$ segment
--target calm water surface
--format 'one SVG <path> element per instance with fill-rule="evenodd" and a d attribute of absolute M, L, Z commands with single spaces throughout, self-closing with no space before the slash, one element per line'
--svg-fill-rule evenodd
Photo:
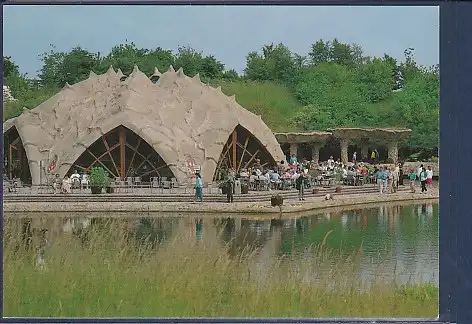
<path fill-rule="evenodd" d="M 306 252 L 310 247 L 321 243 L 326 236 L 326 247 L 347 255 L 362 251 L 360 267 L 360 276 L 367 281 L 379 276 L 384 280 L 395 280 L 402 283 L 410 282 L 414 283 L 427 282 L 438 284 L 438 204 L 402 205 L 393 205 L 385 204 L 370 208 L 322 213 L 290 220 L 257 220 L 241 217 L 199 217 L 194 215 L 165 217 L 137 217 L 131 213 L 125 218 L 112 218 L 103 214 L 98 217 L 70 217 L 47 215 L 29 215 L 21 219 L 16 216 L 5 221 L 21 224 L 26 220 L 32 220 L 33 227 L 38 216 L 48 216 L 39 226 L 49 228 L 50 244 L 54 244 L 54 240 L 57 235 L 77 235 L 95 227 L 97 228 L 110 221 L 125 224 L 135 240 L 151 242 L 156 248 L 163 247 L 177 237 L 183 238 L 192 243 L 209 242 L 228 247 L 228 253 L 236 254 L 243 249 L 254 251 L 255 255 L 254 271 L 263 277 L 264 269 L 275 264 L 283 255 L 287 259 L 295 260 L 301 265 L 314 255 Z M 22 232 L 22 226 L 16 226 L 15 230 Z"/>

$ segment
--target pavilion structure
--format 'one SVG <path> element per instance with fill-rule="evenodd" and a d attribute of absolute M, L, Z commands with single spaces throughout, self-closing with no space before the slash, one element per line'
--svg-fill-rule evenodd
<path fill-rule="evenodd" d="M 275 133 L 275 137 L 281 145 L 289 143 L 290 147 L 290 155 L 298 153 L 298 146 L 303 143 L 308 143 L 312 149 L 311 159 L 317 163 L 319 159 L 319 152 L 321 147 L 325 144 L 327 140 L 334 137 L 339 141 L 341 152 L 341 159 L 343 163 L 347 163 L 349 159 L 348 152 L 349 142 L 355 140 L 360 142 L 360 153 L 362 158 L 368 157 L 369 143 L 371 140 L 375 140 L 387 147 L 388 151 L 388 160 L 392 163 L 398 163 L 398 151 L 399 143 L 411 135 L 411 129 L 375 128 L 336 128 L 330 129 L 326 132 L 286 133 Z"/>
<path fill-rule="evenodd" d="M 66 84 L 61 91 L 34 109 L 25 109 L 20 116 L 5 121 L 3 125 L 5 148 L 4 172 L 11 178 L 20 178 L 22 182 L 37 185 L 46 183 L 54 176 L 64 177 L 76 171 L 87 173 L 95 166 L 103 167 L 113 179 L 141 178 L 147 182 L 154 178 L 174 179 L 180 184 L 191 181 L 197 170 L 206 182 L 210 182 L 230 168 L 237 171 L 252 166 L 256 161 L 264 166 L 271 166 L 285 157 L 273 133 L 260 117 L 245 109 L 237 103 L 234 96 L 227 96 L 220 89 L 201 82 L 198 74 L 192 77 L 186 76 L 181 68 L 176 72 L 171 65 L 165 74 L 155 69 L 154 74 L 149 78 L 135 66 L 133 72 L 127 76 L 111 67 L 106 73 L 100 75 L 90 72 L 89 78 L 73 85 Z"/>
<path fill-rule="evenodd" d="M 325 144 L 326 140 L 330 138 L 333 135 L 329 132 L 315 131 L 317 132 L 307 132 L 305 133 L 301 132 L 279 133 L 274 134 L 278 142 L 282 145 L 288 143 L 290 146 L 290 155 L 298 156 L 298 148 L 299 144 L 303 143 L 307 143 L 311 148 L 311 160 L 317 162 L 318 164 L 320 148 Z"/>

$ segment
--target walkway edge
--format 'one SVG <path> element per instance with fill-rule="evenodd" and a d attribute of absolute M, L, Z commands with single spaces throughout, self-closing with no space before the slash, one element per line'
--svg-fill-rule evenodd
<path fill-rule="evenodd" d="M 35 212 L 155 212 L 178 213 L 221 213 L 242 214 L 246 213 L 257 214 L 278 214 L 297 213 L 335 207 L 361 206 L 366 204 L 408 201 L 412 202 L 429 200 L 433 202 L 439 202 L 439 196 L 437 192 L 424 194 L 401 193 L 384 195 L 373 194 L 355 195 L 336 195 L 333 200 L 325 200 L 324 197 L 311 197 L 300 203 L 297 199 L 287 199 L 281 209 L 270 206 L 270 199 L 266 202 L 236 202 L 231 204 L 219 202 L 197 203 L 169 202 L 72 202 L 16 202 L 12 201 L 4 202 L 4 213 Z"/>

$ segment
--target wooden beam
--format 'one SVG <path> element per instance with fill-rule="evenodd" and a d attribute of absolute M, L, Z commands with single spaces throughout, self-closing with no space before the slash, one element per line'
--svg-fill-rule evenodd
<path fill-rule="evenodd" d="M 120 126 L 119 129 L 119 134 L 120 154 L 120 177 L 123 181 L 125 177 L 125 173 L 126 153 L 125 147 L 126 143 L 126 135 L 124 127 Z"/>
<path fill-rule="evenodd" d="M 231 143 L 228 147 L 228 144 L 225 152 L 225 153 L 220 156 L 219 162 L 217 166 L 217 170 L 218 170 L 222 163 L 225 159 L 232 145 Z"/>
<path fill-rule="evenodd" d="M 141 138 L 140 136 L 138 139 L 138 142 L 135 148 L 133 148 L 133 155 L 128 168 L 126 172 L 125 177 L 127 177 L 133 163 L 136 155 L 136 153 L 138 149 L 142 139 Z"/>
<path fill-rule="evenodd" d="M 115 177 L 117 177 L 118 176 L 114 174 L 101 160 L 94 155 L 91 151 L 87 149 L 87 150 L 95 159 L 95 161 L 86 169 L 90 169 L 94 164 L 96 162 L 100 163 L 109 173 Z M 106 153 L 102 154 L 104 155 L 108 154 Z"/>
<path fill-rule="evenodd" d="M 97 158 L 96 157 L 87 147 L 86 151 L 95 159 L 90 165 L 87 169 L 88 169 L 94 164 L 97 162 L 106 155 L 108 154 L 108 151 L 102 154 Z M 112 147 L 110 148 L 110 152 L 117 148 L 120 145 L 118 144 L 120 143 L 116 144 Z"/>
<path fill-rule="evenodd" d="M 110 148 L 106 139 L 104 135 L 102 135 L 102 139 L 106 149 L 112 162 L 117 173 L 118 175 L 119 173 L 119 171 L 115 162 L 113 158 L 111 153 Z"/>
<path fill-rule="evenodd" d="M 241 170 L 241 166 L 244 156 L 245 152 L 246 152 L 249 139 L 249 136 L 247 136 L 245 141 L 242 154 L 237 168 L 236 172 L 239 172 L 240 168 Z"/>
<path fill-rule="evenodd" d="M 149 157 L 152 156 L 152 153 L 151 153 L 147 155 L 149 156 L 145 157 L 139 152 L 136 153 L 141 156 L 143 159 L 143 160 L 138 166 L 136 169 L 137 170 L 143 165 L 147 162 L 150 163 L 149 161 Z M 151 164 L 151 165 L 153 168 L 155 167 Z"/>
<path fill-rule="evenodd" d="M 246 163 L 244 168 L 247 168 L 248 166 L 256 156 L 259 152 L 261 150 L 259 149 L 253 154 L 255 155 L 252 155 L 251 159 Z M 248 154 L 250 154 L 249 151 Z"/>
<path fill-rule="evenodd" d="M 163 168 L 167 167 L 167 164 L 163 164 L 165 165 L 162 165 L 158 167 L 154 168 L 147 172 L 140 175 L 142 177 L 149 174 L 153 172 L 156 172 L 159 176 L 159 174 L 158 170 Z"/>
<path fill-rule="evenodd" d="M 88 172 L 88 169 L 85 167 L 75 164 L 74 163 L 74 167 L 76 167 L 86 172 Z"/>
<path fill-rule="evenodd" d="M 233 130 L 232 137 L 232 160 L 233 170 L 237 171 L 236 170 L 237 166 L 236 165 L 236 159 L 237 149 L 236 145 L 237 141 L 237 137 L 236 128 Z"/>

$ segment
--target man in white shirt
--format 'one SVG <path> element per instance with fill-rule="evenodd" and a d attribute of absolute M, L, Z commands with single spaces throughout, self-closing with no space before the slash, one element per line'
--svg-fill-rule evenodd
<path fill-rule="evenodd" d="M 328 169 L 332 170 L 334 167 L 334 160 L 332 156 L 330 156 L 330 157 L 327 162 L 328 162 Z"/>
<path fill-rule="evenodd" d="M 419 180 L 420 180 L 420 176 L 423 171 L 423 165 L 422 163 L 418 169 L 417 170 L 417 174 L 416 172 L 418 179 Z"/>

